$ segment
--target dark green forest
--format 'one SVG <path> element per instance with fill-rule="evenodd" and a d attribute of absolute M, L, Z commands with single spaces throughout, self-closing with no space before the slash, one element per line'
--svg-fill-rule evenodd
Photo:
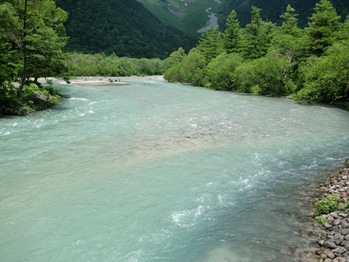
<path fill-rule="evenodd" d="M 195 45 L 196 39 L 188 36 L 179 30 L 164 24 L 141 4 L 135 0 L 106 0 L 102 1 L 94 0 L 57 0 L 57 5 L 68 12 L 68 18 L 65 25 L 69 39 L 65 50 L 87 53 L 101 53 L 110 54 L 114 53 L 118 56 L 122 56 L 138 58 L 164 58 L 180 46 L 184 48 L 190 48 Z"/>
<path fill-rule="evenodd" d="M 244 26 L 250 22 L 250 10 L 251 6 L 255 6 L 263 10 L 261 14 L 262 19 L 266 21 L 270 21 L 275 23 L 281 26 L 282 20 L 280 17 L 280 11 L 286 9 L 287 5 L 290 5 L 297 10 L 299 21 L 299 25 L 302 29 L 308 25 L 308 17 L 310 17 L 313 12 L 313 9 L 318 0 L 306 0 L 308 1 L 300 0 L 231 0 L 233 1 L 223 2 L 223 5 L 221 13 L 225 18 L 230 14 L 231 10 L 236 10 L 238 18 L 242 26 Z M 340 16 L 344 18 L 349 14 L 349 1 L 337 0 L 332 0 L 331 2 Z"/>
<path fill-rule="evenodd" d="M 290 96 L 299 101 L 313 101 L 325 103 L 332 103 L 349 100 L 349 17 L 343 23 L 330 1 L 326 0 L 321 0 L 315 6 L 309 20 L 308 26 L 302 29 L 298 26 L 298 15 L 295 9 L 288 5 L 280 17 L 283 21 L 280 26 L 262 19 L 261 14 L 262 10 L 256 7 L 252 7 L 250 21 L 245 27 L 241 27 L 237 13 L 234 9 L 228 17 L 225 30 L 221 32 L 218 28 L 208 31 L 202 35 L 196 47 L 192 49 L 186 54 L 183 49 L 179 49 L 171 54 L 167 61 L 169 67 L 164 74 L 165 78 L 171 82 L 180 82 L 220 90 L 225 90 L 274 96 Z"/>

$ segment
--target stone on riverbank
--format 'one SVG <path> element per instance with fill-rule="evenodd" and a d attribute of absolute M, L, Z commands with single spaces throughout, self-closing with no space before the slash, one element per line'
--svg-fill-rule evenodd
<path fill-rule="evenodd" d="M 321 215 L 318 220 L 325 222 L 321 225 L 315 222 L 313 230 L 318 239 L 315 244 L 319 248 L 315 251 L 315 255 L 318 257 L 317 261 L 322 262 L 349 262 L 349 219 L 348 210 L 349 204 L 348 200 L 349 196 L 349 162 L 347 159 L 346 165 L 333 175 L 320 186 L 318 198 L 322 199 L 329 196 L 339 195 L 340 199 L 338 204 L 336 210 L 328 214 Z"/>

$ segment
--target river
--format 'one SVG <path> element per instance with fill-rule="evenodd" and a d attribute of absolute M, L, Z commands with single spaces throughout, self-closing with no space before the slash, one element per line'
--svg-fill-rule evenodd
<path fill-rule="evenodd" d="M 0 119 L 0 256 L 2 262 L 25 261 L 182 261 L 214 262 L 225 261 L 296 261 L 300 258 L 291 250 L 298 242 L 302 222 L 297 215 L 301 192 L 317 179 L 319 173 L 338 166 L 349 154 L 349 115 L 347 111 L 325 106 L 302 106 L 290 100 L 237 94 L 175 84 L 169 84 L 156 77 L 140 78 L 122 78 L 125 85 L 103 81 L 87 85 L 78 82 L 69 86 L 61 84 L 55 87 L 66 97 L 60 105 L 53 109 L 37 113 L 27 117 L 12 117 Z"/>

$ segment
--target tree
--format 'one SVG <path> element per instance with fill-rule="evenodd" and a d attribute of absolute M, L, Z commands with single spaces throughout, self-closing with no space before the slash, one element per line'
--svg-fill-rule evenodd
<path fill-rule="evenodd" d="M 288 74 L 285 74 L 285 68 L 289 67 L 287 59 L 282 59 L 274 54 L 270 54 L 258 59 L 248 61 L 238 66 L 234 72 L 233 77 L 235 83 L 239 83 L 237 90 L 243 92 L 260 94 L 261 95 L 283 96 L 289 94 L 293 87 L 293 84 Z"/>
<path fill-rule="evenodd" d="M 182 62 L 183 60 L 186 56 L 184 49 L 180 47 L 179 49 L 171 53 L 169 57 L 166 60 L 165 58 L 166 67 L 168 68 L 176 65 Z"/>
<path fill-rule="evenodd" d="M 227 53 L 230 53 L 238 51 L 238 47 L 240 40 L 240 30 L 241 32 L 240 24 L 237 17 L 235 10 L 232 10 L 232 11 L 228 17 L 226 23 L 226 28 L 224 34 L 224 47 Z"/>
<path fill-rule="evenodd" d="M 251 16 L 251 23 L 247 24 L 242 33 L 242 39 L 241 50 L 245 58 L 250 59 L 256 59 L 261 57 L 266 54 L 270 44 L 271 38 L 271 32 L 274 27 L 275 26 L 271 23 L 263 21 L 260 15 L 260 9 L 252 5 Z"/>
<path fill-rule="evenodd" d="M 223 52 L 222 54 L 215 58 L 206 66 L 205 71 L 205 87 L 214 89 L 219 90 L 236 90 L 238 83 L 234 83 L 233 74 L 235 70 L 243 61 L 242 57 L 236 53 L 232 53 L 228 54 Z"/>
<path fill-rule="evenodd" d="M 12 82 L 14 78 L 18 76 L 20 68 L 22 63 L 21 60 L 22 58 L 19 53 L 18 50 L 20 46 L 20 38 L 18 34 L 21 27 L 19 17 L 17 12 L 14 6 L 10 2 L 0 3 L 0 87 L 6 82 Z"/>
<path fill-rule="evenodd" d="M 66 44 L 67 40 L 63 23 L 67 20 L 66 12 L 61 9 L 56 7 L 55 2 L 51 0 L 44 1 L 32 1 L 29 7 L 34 8 L 36 12 L 31 12 L 29 18 L 31 19 L 30 28 L 28 28 L 25 40 L 26 43 L 28 66 L 27 72 L 29 76 L 34 78 L 60 75 L 65 70 L 64 63 L 65 58 L 62 50 Z"/>
<path fill-rule="evenodd" d="M 203 33 L 196 48 L 198 49 L 205 58 L 206 64 L 210 62 L 212 59 L 216 57 L 224 51 L 222 33 L 220 32 L 218 27 L 213 28 L 215 29 L 209 29 Z"/>
<path fill-rule="evenodd" d="M 289 4 L 286 8 L 286 12 L 279 17 L 283 19 L 282 25 L 279 27 L 279 31 L 283 33 L 284 34 L 290 35 L 295 37 L 299 37 L 301 33 L 301 29 L 298 26 L 298 14 L 294 12 L 297 11 L 290 5 Z"/>
<path fill-rule="evenodd" d="M 191 84 L 199 86 L 202 84 L 203 80 L 202 71 L 206 64 L 205 58 L 201 51 L 200 52 L 197 48 L 193 48 L 183 60 L 178 64 L 173 64 L 173 66 L 167 69 L 164 74 L 165 79 L 170 82 L 179 82 Z"/>
<path fill-rule="evenodd" d="M 66 42 L 65 32 L 63 24 L 66 18 L 66 13 L 61 9 L 56 7 L 54 0 L 0 0 L 0 90 L 0 114 L 26 114 L 35 110 L 40 110 L 51 106 L 59 101 L 60 97 L 51 89 L 46 89 L 38 85 L 30 84 L 28 80 L 34 78 L 60 75 L 65 71 L 63 55 L 62 49 Z M 19 81 L 19 88 L 15 88 L 11 82 Z"/>
<path fill-rule="evenodd" d="M 27 81 L 31 77 L 37 78 L 57 75 L 64 71 L 63 54 L 62 49 L 66 43 L 65 31 L 63 23 L 66 19 L 66 14 L 62 9 L 57 8 L 53 0 L 20 0 L 2 3 L 0 7 L 0 12 L 7 14 L 6 18 L 1 19 L 0 31 L 3 32 L 1 48 L 7 51 L 0 59 L 6 59 L 6 54 L 12 54 L 12 61 L 7 61 L 5 67 L 10 68 L 16 63 L 16 70 L 13 70 L 13 74 L 17 74 L 17 70 L 21 77 L 20 86 L 18 92 L 19 97 Z"/>
<path fill-rule="evenodd" d="M 341 23 L 338 31 L 337 36 L 338 40 L 349 40 L 349 16 L 347 16 L 345 21 L 343 22 L 345 23 Z"/>
<path fill-rule="evenodd" d="M 336 38 L 336 32 L 339 27 L 340 16 L 338 16 L 335 9 L 329 0 L 319 0 L 321 1 L 315 5 L 314 12 L 310 18 L 309 26 L 306 30 L 308 38 L 308 47 L 310 54 L 313 54 L 317 56 L 321 56 L 325 52 L 326 48 L 332 45 Z"/>
<path fill-rule="evenodd" d="M 346 41 L 337 42 L 325 52 L 324 56 L 310 59 L 301 69 L 304 75 L 304 87 L 295 95 L 295 99 L 298 100 L 314 101 L 326 103 L 331 103 L 342 100 L 342 101 L 349 100 L 349 40 L 344 40 Z"/>
<path fill-rule="evenodd" d="M 305 54 L 304 37 L 303 31 L 298 27 L 298 23 L 297 14 L 295 13 L 295 9 L 288 5 L 285 13 L 280 16 L 284 20 L 281 26 L 277 27 L 274 32 L 271 47 L 268 52 L 277 56 L 281 60 L 286 60 L 289 62 L 283 64 L 282 70 L 284 75 L 288 77 L 292 74 L 297 74 L 297 69 L 300 62 L 304 57 Z"/>

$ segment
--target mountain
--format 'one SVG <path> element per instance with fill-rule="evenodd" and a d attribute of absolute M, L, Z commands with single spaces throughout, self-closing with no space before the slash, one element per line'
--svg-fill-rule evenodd
<path fill-rule="evenodd" d="M 188 36 L 179 30 L 165 24 L 149 11 L 141 4 L 135 0 L 57 0 L 55 4 L 68 12 L 68 19 L 65 25 L 69 38 L 67 50 L 88 53 L 102 53 L 110 54 L 114 52 L 117 56 L 137 57 L 138 58 L 143 57 L 150 58 L 154 57 L 165 58 L 173 51 L 181 47 L 188 50 L 195 44 L 196 39 Z"/>
<path fill-rule="evenodd" d="M 165 58 L 173 51 L 181 47 L 187 51 L 195 45 L 200 32 L 204 31 L 208 27 L 215 27 L 218 23 L 223 30 L 226 18 L 234 8 L 243 27 L 251 20 L 251 6 L 256 6 L 262 9 L 261 15 L 264 20 L 281 23 L 280 15 L 286 10 L 287 3 L 293 6 L 299 15 L 300 27 L 307 26 L 309 16 L 313 13 L 313 9 L 319 0 L 197 0 L 67 0 L 56 0 L 57 5 L 68 12 L 68 19 L 65 25 L 69 39 L 67 50 L 88 53 L 102 53 L 110 54 L 114 52 L 117 56 L 142 57 L 150 58 L 154 57 Z M 349 12 L 349 0 L 331 0 L 339 14 L 344 18 Z"/>
<path fill-rule="evenodd" d="M 214 27 L 216 24 L 216 20 L 225 20 L 226 16 L 222 11 L 223 8 L 227 7 L 231 0 L 137 0 L 141 3 L 149 10 L 161 20 L 191 35 L 197 35 L 198 31 L 207 27 Z"/>
<path fill-rule="evenodd" d="M 294 8 L 299 15 L 299 23 L 301 27 L 307 26 L 308 22 L 308 17 L 310 17 L 316 4 L 320 0 L 306 0 L 308 1 L 300 0 L 232 0 L 224 3 L 224 6 L 221 11 L 221 15 L 226 17 L 233 9 L 237 12 L 238 18 L 242 25 L 245 25 L 250 22 L 251 14 L 250 15 L 251 6 L 256 6 L 262 9 L 261 15 L 263 19 L 267 21 L 271 21 L 277 23 L 281 23 L 280 15 L 286 10 L 286 6 L 289 4 Z M 349 0 L 332 0 L 331 2 L 336 9 L 338 14 L 344 19 L 348 15 L 349 11 Z"/>
<path fill-rule="evenodd" d="M 301 27 L 305 27 L 308 22 L 308 18 L 313 12 L 315 5 L 319 0 L 234 0 L 137 0 L 161 20 L 189 34 L 195 35 L 201 29 L 205 27 L 214 27 L 217 23 L 223 28 L 227 17 L 233 9 L 236 11 L 241 24 L 243 26 L 250 22 L 251 16 L 251 6 L 256 6 L 262 9 L 261 15 L 264 20 L 271 21 L 277 23 L 281 23 L 280 15 L 285 11 L 288 4 L 295 8 L 299 16 L 299 22 Z M 340 15 L 344 18 L 349 12 L 349 0 L 331 0 Z"/>

